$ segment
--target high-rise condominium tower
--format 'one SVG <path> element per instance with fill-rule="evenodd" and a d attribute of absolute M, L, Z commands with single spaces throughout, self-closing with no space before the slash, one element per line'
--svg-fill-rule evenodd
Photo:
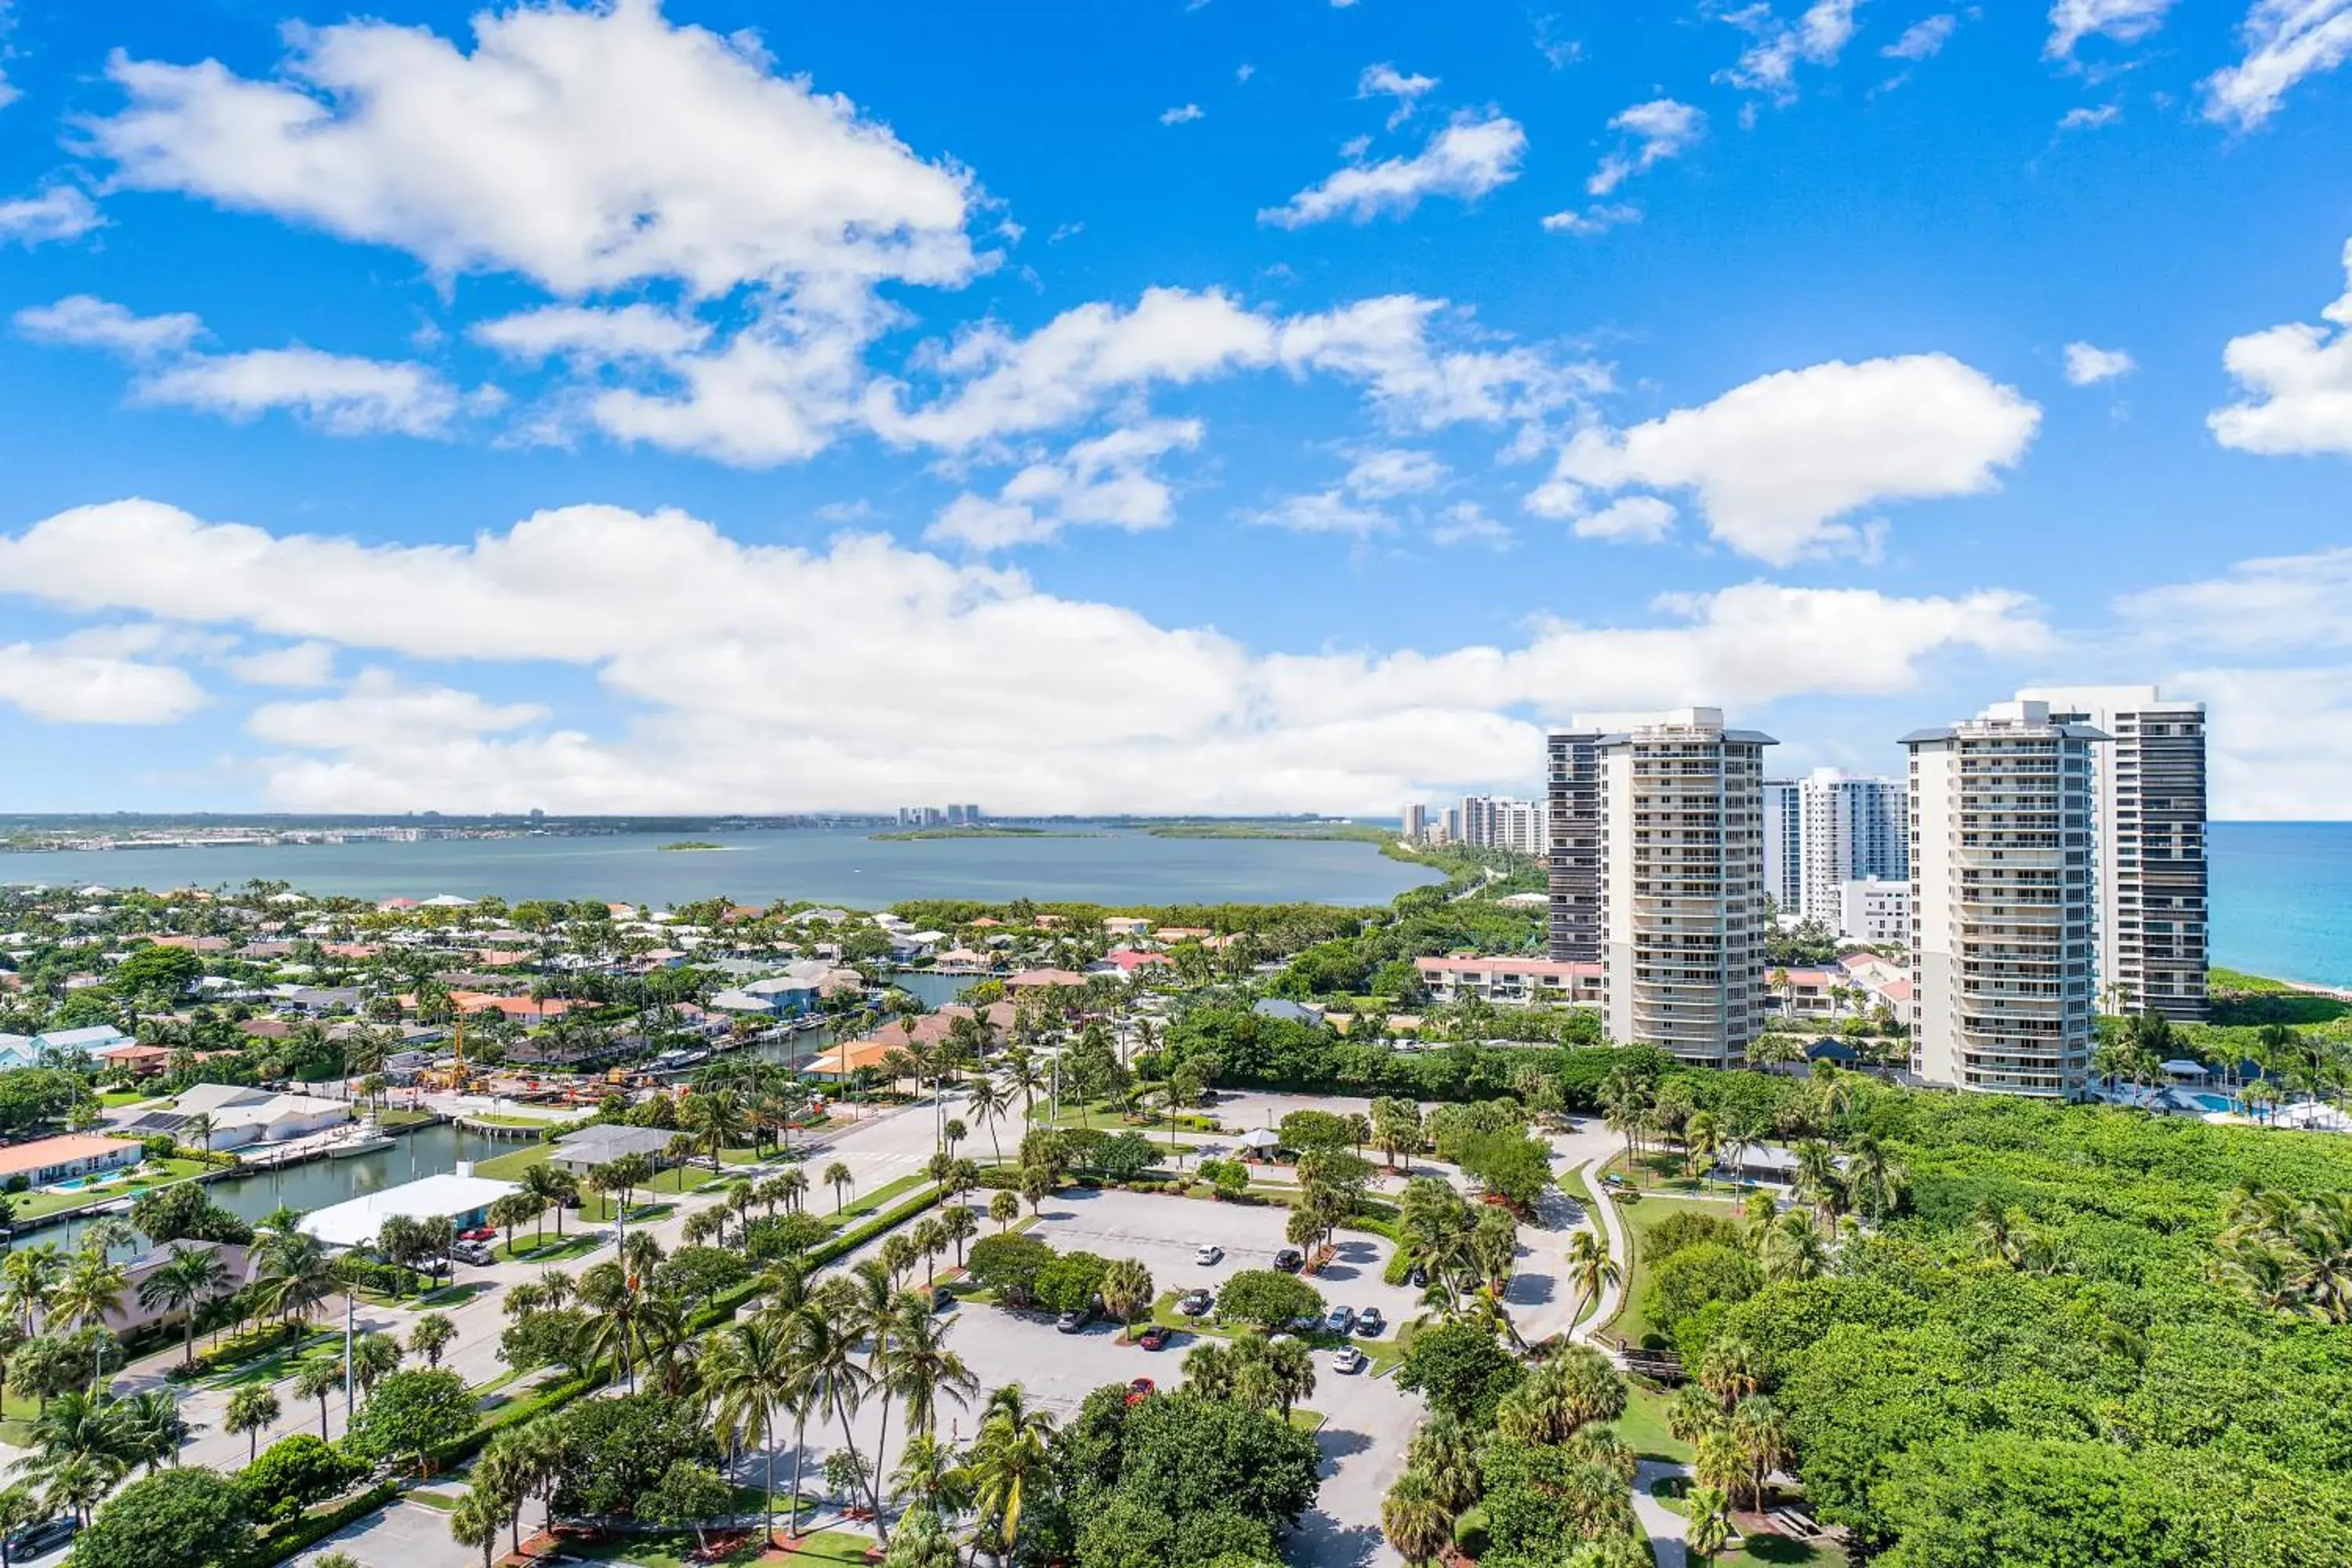
<path fill-rule="evenodd" d="M 2202 703 L 2163 700 L 2155 686 L 2037 689 L 2019 693 L 2021 700 L 2046 700 L 2054 718 L 2087 724 L 2113 737 L 2094 757 L 2095 878 L 2096 913 L 2096 1001 L 2103 1009 L 2126 1015 L 2150 1011 L 2176 1020 L 2198 1021 L 2207 1017 L 2208 904 L 2205 714 Z"/>
<path fill-rule="evenodd" d="M 1601 960 L 1601 831 L 1599 731 L 1556 731 L 1548 735 L 1547 805 L 1549 907 L 1549 955 L 1553 961 L 1591 963 Z"/>
<path fill-rule="evenodd" d="M 2054 717 L 2048 704 L 2035 700 L 1996 703 L 1974 720 L 1904 737 L 1910 765 L 1915 1069 L 1928 1081 L 1970 1091 L 2071 1098 L 2084 1086 L 2092 1039 L 2093 804 L 2094 753 L 2107 739 L 2102 731 Z"/>
<path fill-rule="evenodd" d="M 1612 1038 L 1656 1045 L 1684 1059 L 1722 1065 L 1738 1060 L 1759 1030 L 1765 1005 L 1764 871 L 1760 797 L 1763 748 L 1776 742 L 1759 732 L 1727 730 L 1719 709 L 1687 709 L 1596 740 L 1601 784 L 1603 964 L 1608 1025 Z"/>
<path fill-rule="evenodd" d="M 1765 868 L 1765 889 L 1781 913 L 1793 917 L 1802 914 L 1804 851 L 1801 783 L 1792 780 L 1766 780 L 1761 786 L 1762 839 Z"/>
<path fill-rule="evenodd" d="M 1826 767 L 1811 773 L 1801 784 L 1801 906 L 1803 916 L 1834 931 L 1840 931 L 1844 884 L 1854 881 L 1908 879 L 1906 785 L 1897 781 L 1855 775 Z"/>

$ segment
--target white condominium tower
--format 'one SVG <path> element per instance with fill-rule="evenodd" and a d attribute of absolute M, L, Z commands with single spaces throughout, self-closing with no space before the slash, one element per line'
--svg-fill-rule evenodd
<path fill-rule="evenodd" d="M 1558 962 L 1597 963 L 1601 958 L 1601 811 L 1598 731 L 1553 731 L 1547 737 L 1547 756 L 1549 917 L 1548 957 Z"/>
<path fill-rule="evenodd" d="M 2112 736 L 2112 745 L 2097 749 L 2094 761 L 2096 930 L 2096 1000 L 2103 1010 L 2127 1015 L 2150 1012 L 2185 1022 L 2207 1017 L 2208 907 L 2205 716 L 2202 703 L 2163 700 L 2154 685 L 2037 689 L 2020 693 L 2021 699 L 2047 701 L 2054 718 L 2085 723 Z"/>
<path fill-rule="evenodd" d="M 1841 931 L 1843 884 L 1853 881 L 1908 879 L 1907 786 L 1897 781 L 1855 775 L 1825 767 L 1811 773 L 1801 784 L 1801 909 L 1803 916 L 1834 931 Z"/>
<path fill-rule="evenodd" d="M 1471 846 L 1506 849 L 1530 856 L 1541 856 L 1547 852 L 1546 806 L 1543 803 L 1491 796 L 1465 796 L 1462 803 L 1462 842 Z"/>
<path fill-rule="evenodd" d="M 1601 927 L 1607 1020 L 1610 1035 L 1620 1042 L 1654 1044 L 1685 1060 L 1725 1066 L 1741 1060 L 1765 1013 L 1764 871 L 1761 795 L 1763 748 L 1776 742 L 1760 732 L 1726 730 L 1720 709 L 1678 710 L 1628 731 L 1598 736 L 1602 835 Z"/>
<path fill-rule="evenodd" d="M 1972 721 L 1905 736 L 1910 768 L 1915 1070 L 1929 1082 L 1971 1091 L 2072 1098 L 2084 1087 L 2092 1038 L 2093 755 L 2107 738 L 2100 730 L 2054 718 L 2046 702 L 2022 700 L 1995 704 Z"/>
<path fill-rule="evenodd" d="M 1795 780 L 1766 780 L 1761 786 L 1762 837 L 1765 869 L 1765 888 L 1781 914 L 1796 919 L 1803 913 L 1803 785 Z"/>

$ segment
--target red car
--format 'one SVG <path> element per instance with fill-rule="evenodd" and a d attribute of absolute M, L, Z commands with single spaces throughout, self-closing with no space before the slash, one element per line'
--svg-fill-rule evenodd
<path fill-rule="evenodd" d="M 1137 1335 L 1137 1342 L 1143 1350 L 1156 1352 L 1164 1348 L 1170 1337 L 1170 1331 L 1164 1326 L 1154 1324 L 1146 1327 Z"/>
<path fill-rule="evenodd" d="M 1139 1403 L 1156 1393 L 1156 1384 L 1153 1379 L 1147 1377 L 1137 1377 L 1131 1381 L 1125 1401 L 1126 1405 L 1131 1406 Z"/>
<path fill-rule="evenodd" d="M 467 1241 L 488 1241 L 496 1239 L 499 1234 L 497 1228 L 489 1226 L 482 1226 L 462 1231 L 459 1235 L 459 1239 Z"/>

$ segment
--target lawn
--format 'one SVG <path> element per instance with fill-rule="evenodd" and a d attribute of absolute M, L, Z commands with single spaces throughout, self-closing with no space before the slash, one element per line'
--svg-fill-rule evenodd
<path fill-rule="evenodd" d="M 530 1168 L 545 1163 L 552 1153 L 552 1145 L 533 1144 L 529 1146 L 480 1162 L 475 1167 L 477 1174 L 488 1178 L 511 1181 L 520 1180 L 522 1173 Z"/>
<path fill-rule="evenodd" d="M 131 1089 L 102 1090 L 99 1097 L 101 1107 L 109 1110 L 117 1109 L 160 1098 L 152 1092 L 145 1089 Z"/>
<path fill-rule="evenodd" d="M 1648 1330 L 1643 1308 L 1642 1238 L 1646 1230 L 1675 1213 L 1696 1212 L 1736 1220 L 1741 1216 L 1738 1205 L 1728 1202 L 1652 1194 L 1617 1205 L 1616 1212 L 1627 1228 L 1633 1255 L 1624 1290 L 1622 1307 L 1611 1327 L 1626 1344 L 1642 1345 Z"/>
<path fill-rule="evenodd" d="M 1665 1417 L 1669 1396 L 1636 1383 L 1629 1383 L 1627 1409 L 1614 1427 L 1641 1458 L 1687 1464 L 1693 1457 L 1693 1448 L 1671 1436 Z"/>
<path fill-rule="evenodd" d="M 534 1234 L 519 1234 L 511 1250 L 502 1241 L 492 1248 L 493 1256 L 509 1261 L 523 1261 L 552 1264 L 583 1257 L 596 1250 L 604 1244 L 592 1230 L 569 1229 L 560 1240 L 550 1231 L 542 1240 Z"/>
<path fill-rule="evenodd" d="M 202 1173 L 211 1168 L 200 1161 L 174 1157 L 160 1160 L 151 1159 L 110 1180 L 67 1192 L 38 1191 L 12 1195 L 12 1212 L 18 1225 L 100 1201 L 137 1194 Z"/>
<path fill-rule="evenodd" d="M 496 1112 L 468 1112 L 465 1120 L 487 1125 L 539 1130 L 552 1127 L 561 1131 L 570 1131 L 580 1126 L 584 1119 L 567 1120 L 547 1117 L 538 1117 Z"/>
<path fill-rule="evenodd" d="M 870 1192 L 856 1194 L 838 1215 L 845 1221 L 872 1215 L 887 1206 L 892 1200 L 930 1184 L 929 1176 L 921 1173 L 910 1173 L 895 1179 Z M 811 1197 L 814 1201 L 821 1194 L 829 1194 L 834 1190 L 814 1179 L 813 1174 Z M 811 1212 L 826 1218 L 822 1204 L 812 1202 Z"/>

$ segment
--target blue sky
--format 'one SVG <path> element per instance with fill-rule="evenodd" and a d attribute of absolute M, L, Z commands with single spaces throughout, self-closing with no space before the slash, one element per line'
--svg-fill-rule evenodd
<path fill-rule="evenodd" d="M 16 0 L 0 26 L 0 808 L 777 810 L 976 798 L 1000 810 L 1381 810 L 1476 786 L 1534 790 L 1546 721 L 1705 702 L 1780 736 L 1780 765 L 1896 766 L 1895 735 L 2051 681 L 2147 681 L 2212 704 L 2217 816 L 2337 817 L 2352 758 L 2345 458 L 2352 452 L 2348 0 L 2062 0 L 2051 10 L 1872 1 L 1622 7 L 1276 0 L 1128 5 L 381 5 L 363 14 L 280 0 L 106 7 Z"/>

